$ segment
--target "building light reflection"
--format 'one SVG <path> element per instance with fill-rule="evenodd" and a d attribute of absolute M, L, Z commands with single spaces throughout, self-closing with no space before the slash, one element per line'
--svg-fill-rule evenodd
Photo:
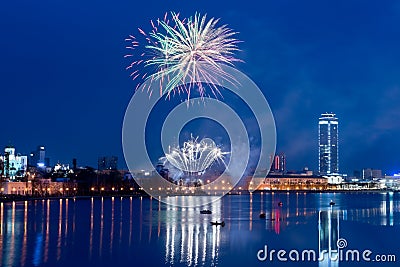
<path fill-rule="evenodd" d="M 94 221 L 94 199 L 95 198 L 91 197 L 90 218 L 90 225 L 89 242 L 89 259 L 93 258 L 92 257 L 93 249 L 93 239 Z"/>
<path fill-rule="evenodd" d="M 62 246 L 61 247 L 62 231 L 62 222 L 63 208 L 63 204 L 62 199 L 59 199 L 59 209 L 58 226 L 57 244 L 57 261 L 59 260 L 61 256 L 61 252 Z"/>
<path fill-rule="evenodd" d="M 216 198 L 208 204 L 201 206 L 202 200 L 214 197 L 188 197 L 174 196 L 177 205 L 199 204 L 198 208 L 168 206 L 156 200 L 151 200 L 146 197 L 128 197 L 104 198 L 93 198 L 82 200 L 63 199 L 23 202 L 0 203 L 0 241 L 0 266 L 51 265 L 67 256 L 70 244 L 78 240 L 83 240 L 87 242 L 85 254 L 90 261 L 99 257 L 116 258 L 115 251 L 126 246 L 132 248 L 141 244 L 161 244 L 162 254 L 160 259 L 169 265 L 183 264 L 193 266 L 217 264 L 221 255 L 220 249 L 232 233 L 238 231 L 245 233 L 251 231 L 260 230 L 260 226 L 273 233 L 281 234 L 289 227 L 307 220 L 304 216 L 320 219 L 319 224 L 319 243 L 323 246 L 333 244 L 335 236 L 339 236 L 338 219 L 381 225 L 398 225 L 398 214 L 400 203 L 396 194 L 384 193 L 373 205 L 347 209 L 340 194 L 336 195 L 292 193 L 262 193 L 240 196 L 241 201 L 235 202 L 236 195 L 230 199 L 222 210 L 222 201 Z M 75 233 L 75 219 L 78 228 L 86 226 L 89 231 L 82 237 Z M 226 224 L 224 228 L 212 226 L 209 221 L 219 221 L 225 217 Z M 309 209 L 310 204 L 315 202 L 325 204 L 318 209 Z M 211 215 L 200 215 L 202 209 L 213 210 Z M 258 212 L 264 212 L 266 216 L 265 221 L 260 220 Z M 329 208 L 331 196 L 337 204 Z M 283 201 L 283 207 L 278 203 Z M 325 213 L 318 213 L 321 209 Z M 142 233 L 145 237 L 141 241 Z M 340 207 L 340 211 L 334 211 Z"/>

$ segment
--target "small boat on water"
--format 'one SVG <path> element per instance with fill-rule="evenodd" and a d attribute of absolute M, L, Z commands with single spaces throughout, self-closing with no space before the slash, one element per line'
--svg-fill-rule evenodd
<path fill-rule="evenodd" d="M 280 200 L 280 202 L 278 202 L 278 206 L 281 207 L 283 206 L 283 204 Z"/>
<path fill-rule="evenodd" d="M 212 211 L 210 210 L 202 210 L 201 209 L 200 214 L 212 214 Z"/>
<path fill-rule="evenodd" d="M 266 213 L 262 212 L 261 214 L 260 212 L 259 218 L 264 219 L 266 218 Z"/>
<path fill-rule="evenodd" d="M 331 206 L 335 205 L 335 203 L 332 199 L 329 204 Z"/>
<path fill-rule="evenodd" d="M 223 227 L 225 226 L 225 222 L 224 221 L 220 222 L 216 221 L 214 222 L 210 222 L 211 226 L 212 225 L 218 226 L 219 225 Z"/>

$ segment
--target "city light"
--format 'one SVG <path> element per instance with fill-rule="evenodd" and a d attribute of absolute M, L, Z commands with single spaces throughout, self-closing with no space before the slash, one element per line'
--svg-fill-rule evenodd
<path fill-rule="evenodd" d="M 280 154 L 274 154 L 270 156 L 272 169 L 257 189 L 261 191 L 279 191 L 302 190 L 306 191 L 345 190 L 400 190 L 400 172 L 387 175 L 381 170 L 369 168 L 363 169 L 353 176 L 345 174 L 338 174 L 338 149 L 339 145 L 337 139 L 339 122 L 334 113 L 323 113 L 318 120 L 319 132 L 314 134 L 319 141 L 320 156 L 328 153 L 329 157 L 322 156 L 327 162 L 322 162 L 318 159 L 319 163 L 325 166 L 330 164 L 328 169 L 317 172 L 305 168 L 300 171 L 286 172 L 284 166 L 287 159 Z M 4 177 L 5 170 L 1 168 L 3 181 L 0 190 L 1 194 L 10 194 L 48 196 L 64 193 L 78 193 L 76 180 L 70 177 L 79 177 L 79 170 L 69 168 L 68 164 L 57 163 L 53 170 L 43 162 L 44 158 L 28 168 L 22 164 L 24 158 L 18 158 L 20 154 L 15 152 L 15 148 L 7 147 L 4 154 L 0 156 L 0 163 L 3 163 L 5 158 L 12 159 L 12 163 L 17 164 L 17 170 L 26 175 L 20 177 L 16 174 L 12 177 Z M 224 154 L 210 139 L 198 141 L 194 137 L 186 143 L 186 150 L 170 149 L 169 160 L 180 166 L 183 166 L 187 176 L 193 175 L 172 192 L 172 188 L 167 186 L 151 188 L 152 192 L 166 190 L 168 195 L 181 194 L 196 194 L 196 185 L 187 181 L 193 178 L 205 174 L 200 171 L 208 166 L 217 158 Z M 110 175 L 110 167 L 102 171 L 98 170 L 93 173 L 97 175 L 97 180 L 88 185 L 87 188 L 82 188 L 82 192 L 89 191 L 110 191 L 114 194 L 126 190 L 134 191 L 132 184 L 123 186 L 104 179 L 104 175 Z M 252 181 L 246 181 L 246 185 L 240 184 L 240 186 L 232 184 L 230 176 L 226 177 L 216 185 L 211 178 L 205 176 L 204 183 L 201 179 L 201 185 L 206 190 L 203 194 L 209 194 L 213 190 L 230 190 L 234 189 L 240 191 L 255 188 Z M 56 179 L 48 177 L 56 170 L 64 172 L 62 177 Z M 150 176 L 154 174 L 156 170 L 141 170 L 140 175 Z M 134 174 L 115 169 L 124 178 L 129 176 L 131 180 Z M 46 171 L 51 171 L 45 175 L 32 166 L 46 167 Z M 140 186 L 137 194 L 146 194 Z M 212 160 L 207 158 L 206 155 L 213 155 Z M 99 179 L 103 179 L 100 183 Z"/>

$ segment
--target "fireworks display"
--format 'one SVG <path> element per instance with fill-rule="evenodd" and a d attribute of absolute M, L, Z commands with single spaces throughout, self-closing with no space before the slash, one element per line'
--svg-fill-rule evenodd
<path fill-rule="evenodd" d="M 241 61 L 233 55 L 238 49 L 237 45 L 239 41 L 233 36 L 237 34 L 225 25 L 218 26 L 219 19 L 209 19 L 197 13 L 187 19 L 180 19 L 178 14 L 171 12 L 172 20 L 166 13 L 163 19 L 159 19 L 155 22 L 151 21 L 152 30 L 147 33 L 139 28 L 140 34 L 137 38 L 131 34 L 125 41 L 129 42 L 127 48 L 132 52 L 124 56 L 133 59 L 127 68 L 131 72 L 130 76 L 135 80 L 140 80 L 150 79 L 151 83 L 158 82 L 161 96 L 165 93 L 169 97 L 172 92 L 185 92 L 189 100 L 191 91 L 196 87 L 201 97 L 212 94 L 216 97 L 221 94 L 215 83 L 222 80 L 234 84 L 236 79 L 221 69 L 220 63 L 233 66 L 234 62 Z M 145 90 L 152 94 L 151 90 L 149 85 Z M 138 40 L 143 38 L 145 45 Z M 141 85 L 139 82 L 137 89 Z M 206 91 L 206 86 L 210 91 Z"/>
<path fill-rule="evenodd" d="M 169 153 L 165 154 L 167 161 L 180 170 L 185 172 L 190 175 L 205 171 L 208 168 L 216 161 L 221 161 L 224 165 L 224 155 L 228 154 L 228 152 L 222 152 L 220 148 L 216 145 L 212 139 L 206 138 L 198 142 L 198 138 L 192 138 L 188 141 L 184 142 L 184 143 L 182 148 L 177 147 L 170 149 Z"/>

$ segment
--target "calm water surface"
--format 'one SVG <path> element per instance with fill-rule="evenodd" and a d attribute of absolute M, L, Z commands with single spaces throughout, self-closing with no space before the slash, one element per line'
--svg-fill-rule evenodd
<path fill-rule="evenodd" d="M 205 206 L 197 208 L 179 208 L 165 205 L 155 199 L 130 197 L 42 200 L 0 204 L 0 266 L 100 266 L 300 266 L 400 266 L 400 193 L 257 193 L 252 195 L 230 195 Z M 331 251 L 334 259 L 337 254 L 339 238 L 341 240 L 339 252 L 344 253 L 348 250 L 372 251 L 370 258 L 374 260 L 376 255 L 387 257 L 395 254 L 397 262 L 335 261 L 326 256 L 323 260 L 295 262 L 297 253 L 292 252 L 292 261 L 288 255 L 291 250 L 298 250 L 300 260 L 303 250 L 313 250 L 319 253 L 324 250 Z M 286 262 L 279 261 L 274 253 L 272 260 L 259 261 L 256 254 L 266 246 L 268 256 L 271 250 L 286 250 Z M 187 197 L 179 201 L 191 202 L 204 201 L 202 197 Z M 210 221 L 225 220 L 225 227 L 210 226 Z M 205 208 L 210 209 L 213 213 L 209 215 L 203 215 L 198 212 Z M 261 212 L 267 213 L 265 219 L 258 218 Z M 334 206 L 328 205 L 331 200 L 335 202 Z M 283 202 L 282 208 L 277 204 Z"/>

